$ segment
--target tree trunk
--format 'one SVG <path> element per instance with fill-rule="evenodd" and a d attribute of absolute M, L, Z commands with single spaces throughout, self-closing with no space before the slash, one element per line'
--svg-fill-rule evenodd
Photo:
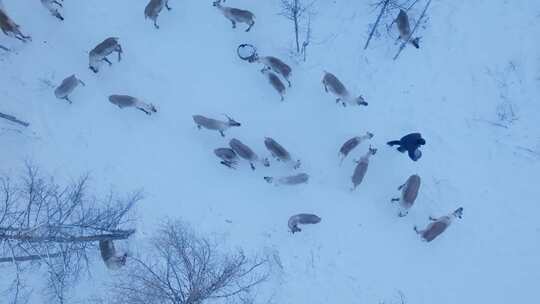
<path fill-rule="evenodd" d="M 300 53 L 299 38 L 299 27 L 298 23 L 299 13 L 300 8 L 298 2 L 298 0 L 294 0 L 294 6 L 293 17 L 295 32 L 295 37 L 297 53 Z"/>
<path fill-rule="evenodd" d="M 42 255 L 33 255 L 14 257 L 10 257 L 0 258 L 0 263 L 11 262 L 19 262 L 32 261 L 39 260 L 45 258 L 54 258 L 59 256 L 62 254 L 59 252 L 47 255 L 46 254 Z"/>
<path fill-rule="evenodd" d="M 5 119 L 13 122 L 25 126 L 23 127 L 28 127 L 29 125 L 29 123 L 19 120 L 15 117 L 11 115 L 4 114 L 0 112 L 0 118 L 4 118 Z"/>
<path fill-rule="evenodd" d="M 300 52 L 299 39 L 298 19 L 296 13 L 294 19 L 295 35 L 296 45 L 297 53 L 299 53 Z"/>
<path fill-rule="evenodd" d="M 95 242 L 105 240 L 119 240 L 126 239 L 136 231 L 132 230 L 127 230 L 116 233 L 96 235 L 82 236 L 58 236 L 54 235 L 36 236 L 22 234 L 0 234 L 0 239 L 11 240 L 23 241 L 33 243 L 39 242 L 68 243 L 78 243 Z"/>
<path fill-rule="evenodd" d="M 382 15 L 383 15 L 390 0 L 386 0 L 383 5 L 374 25 L 371 31 L 364 47 L 364 51 L 369 45 L 370 41 L 372 38 L 381 19 Z"/>

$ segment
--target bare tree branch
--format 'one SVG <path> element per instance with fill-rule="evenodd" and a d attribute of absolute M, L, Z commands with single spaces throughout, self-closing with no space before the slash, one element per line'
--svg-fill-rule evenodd
<path fill-rule="evenodd" d="M 311 24 L 311 14 L 308 18 L 306 34 L 306 37 L 302 45 L 303 62 L 304 61 L 305 63 L 307 56 L 307 48 L 311 42 L 312 35 Z"/>
<path fill-rule="evenodd" d="M 162 226 L 157 235 L 152 238 L 152 247 L 149 251 L 147 259 L 131 258 L 134 262 L 127 266 L 125 272 L 117 274 L 112 287 L 112 298 L 116 304 L 141 303 L 200 304 L 206 300 L 220 298 L 231 299 L 241 294 L 248 292 L 257 285 L 265 281 L 268 275 L 265 267 L 267 263 L 266 259 L 254 260 L 248 259 L 241 251 L 231 254 L 223 254 L 218 252 L 217 246 L 213 244 L 207 239 L 196 236 L 187 226 L 179 222 L 170 222 Z"/>
<path fill-rule="evenodd" d="M 116 199 L 112 194 L 101 200 L 87 194 L 89 177 L 85 175 L 66 186 L 60 186 L 50 177 L 43 177 L 35 166 L 27 163 L 25 175 L 14 184 L 8 176 L 0 177 L 0 263 L 14 265 L 15 280 L 20 281 L 24 273 L 44 270 L 48 275 L 48 284 L 50 296 L 60 303 L 66 302 L 66 291 L 76 283 L 82 271 L 89 271 L 89 253 L 97 249 L 97 242 L 105 240 L 120 240 L 129 238 L 136 230 L 124 227 L 131 223 L 128 212 L 142 197 L 141 192 L 136 192 L 124 199 Z M 18 293 L 18 289 L 13 289 L 12 294 Z M 22 268 L 23 263 L 29 267 Z"/>
<path fill-rule="evenodd" d="M 6 114 L 0 112 L 0 118 L 2 118 L 10 121 L 16 123 L 25 127 L 28 127 L 29 125 L 29 123 L 22 121 L 18 119 L 14 116 Z M 9 49 L 5 49 L 8 51 L 9 51 Z"/>
<path fill-rule="evenodd" d="M 296 52 L 298 55 L 301 51 L 299 38 L 300 32 L 300 25 L 305 14 L 312 15 L 313 13 L 312 8 L 316 1 L 313 1 L 308 4 L 304 4 L 303 0 L 281 0 L 281 11 L 279 14 L 292 22 L 294 27 L 295 42 L 296 48 Z"/>
<path fill-rule="evenodd" d="M 382 5 L 380 12 L 376 20 L 376 21 L 372 27 L 371 31 L 365 44 L 364 49 L 364 50 L 368 48 L 370 42 L 374 34 L 375 33 L 379 23 L 388 6 L 390 0 L 385 0 L 383 4 Z"/>
<path fill-rule="evenodd" d="M 34 261 L 39 260 L 45 258 L 52 258 L 60 256 L 62 254 L 59 252 L 48 255 L 32 255 L 24 256 L 10 257 L 0 258 L 0 263 L 11 262 L 19 262 Z"/>

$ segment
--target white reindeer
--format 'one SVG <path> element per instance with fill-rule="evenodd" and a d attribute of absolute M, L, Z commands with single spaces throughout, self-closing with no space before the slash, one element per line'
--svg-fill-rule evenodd
<path fill-rule="evenodd" d="M 300 173 L 298 174 L 280 177 L 277 178 L 268 176 L 264 177 L 264 178 L 268 183 L 272 184 L 272 183 L 277 186 L 284 185 L 296 185 L 308 183 L 309 177 L 309 175 L 305 173 Z"/>
<path fill-rule="evenodd" d="M 55 0 L 40 0 L 43 6 L 55 17 L 62 21 L 64 20 L 64 17 L 59 13 L 58 9 L 61 7 L 63 7 L 62 3 L 59 2 Z M 62 1 L 64 0 L 60 0 Z"/>
<path fill-rule="evenodd" d="M 206 117 L 202 115 L 193 115 L 193 119 L 198 129 L 204 128 L 210 130 L 215 130 L 219 131 L 220 135 L 225 138 L 224 130 L 225 131 L 231 127 L 237 127 L 241 126 L 241 124 L 225 114 L 228 120 L 227 122 L 211 118 Z"/>
<path fill-rule="evenodd" d="M 109 100 L 112 104 L 117 105 L 119 108 L 132 107 L 136 108 L 148 115 L 150 115 L 157 112 L 157 110 L 153 104 L 144 102 L 134 97 L 126 95 L 110 95 Z"/>
<path fill-rule="evenodd" d="M 236 23 L 244 23 L 248 24 L 248 28 L 244 31 L 249 32 L 252 27 L 255 23 L 255 17 L 253 13 L 249 11 L 236 8 L 226 7 L 221 5 L 222 0 L 218 0 L 213 2 L 213 6 L 217 7 L 227 19 L 231 21 L 233 28 L 236 28 Z"/>
<path fill-rule="evenodd" d="M 169 0 L 151 0 L 145 8 L 144 15 L 145 13 L 145 18 L 150 18 L 153 22 L 156 29 L 159 29 L 159 25 L 157 23 L 157 19 L 164 7 L 168 10 L 169 10 L 173 9 L 168 5 Z"/>
<path fill-rule="evenodd" d="M 322 81 L 324 88 L 327 93 L 330 92 L 337 96 L 336 103 L 341 102 L 344 107 L 348 104 L 355 105 L 362 105 L 367 106 L 368 104 L 361 95 L 357 97 L 353 97 L 337 77 L 331 73 L 325 71 Z"/>

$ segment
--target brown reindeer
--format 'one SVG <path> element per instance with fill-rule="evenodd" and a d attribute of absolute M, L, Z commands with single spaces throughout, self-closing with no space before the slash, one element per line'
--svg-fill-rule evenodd
<path fill-rule="evenodd" d="M 144 11 L 145 17 L 146 18 L 148 18 L 152 20 L 156 29 L 159 29 L 159 25 L 157 23 L 157 19 L 164 7 L 168 10 L 169 10 L 173 9 L 168 5 L 168 0 L 150 0 Z"/>
<path fill-rule="evenodd" d="M 72 101 L 69 97 L 69 96 L 75 89 L 75 88 L 79 86 L 79 84 L 85 86 L 85 84 L 82 80 L 78 79 L 75 75 L 71 75 L 63 80 L 61 84 L 56 88 L 54 92 L 55 96 L 59 99 L 63 99 L 69 102 L 70 103 L 72 103 Z"/>
<path fill-rule="evenodd" d="M 114 244 L 112 240 L 103 240 L 99 242 L 99 246 L 102 259 L 107 267 L 112 270 L 116 270 L 122 267 L 126 264 L 127 257 L 127 253 L 122 254 L 124 255 L 119 255 L 116 251 Z"/>
<path fill-rule="evenodd" d="M 268 161 L 266 159 L 260 160 L 257 154 L 248 146 L 239 140 L 235 138 L 234 138 L 229 141 L 229 145 L 232 150 L 241 158 L 248 161 L 252 170 L 255 170 L 255 166 L 254 163 L 260 162 L 266 167 L 270 166 L 269 165 Z"/>
<path fill-rule="evenodd" d="M 321 222 L 321 218 L 318 216 L 314 214 L 300 213 L 302 214 L 297 214 L 290 217 L 288 221 L 288 226 L 291 232 L 291 233 L 295 234 L 294 233 L 302 231 L 298 226 L 300 224 L 316 224 L 320 222 Z"/>
<path fill-rule="evenodd" d="M 399 202 L 400 206 L 402 210 L 399 213 L 399 217 L 403 217 L 408 214 L 408 210 L 412 207 L 417 197 L 419 188 L 420 188 L 421 180 L 418 175 L 414 174 L 409 177 L 405 183 L 398 188 L 398 190 L 401 190 L 401 198 L 393 198 L 391 202 Z"/>
<path fill-rule="evenodd" d="M 370 145 L 368 152 L 357 161 L 356 160 L 357 165 L 351 179 L 353 186 L 351 189 L 351 191 L 355 190 L 358 185 L 360 185 L 367 171 L 369 163 L 369 160 L 371 156 L 376 154 L 377 150 L 378 149 L 372 148 Z"/>
<path fill-rule="evenodd" d="M 427 242 L 430 242 L 444 232 L 456 218 L 462 218 L 463 209 L 464 208 L 460 207 L 450 214 L 439 218 L 434 218 L 430 216 L 429 218 L 432 222 L 426 228 L 422 230 L 418 230 L 417 226 L 413 227 L 417 234 L 421 235 L 422 239 Z"/>
<path fill-rule="evenodd" d="M 0 8 L 0 28 L 4 34 L 10 37 L 12 37 L 22 41 L 23 42 L 31 41 L 31 37 L 29 36 L 24 35 L 20 30 L 20 26 L 13 21 L 1 7 Z"/>
<path fill-rule="evenodd" d="M 284 102 L 284 95 L 286 91 L 286 87 L 277 75 L 271 71 L 267 69 L 264 69 L 260 71 L 267 76 L 267 79 L 271 86 L 277 91 L 280 96 L 280 100 Z"/>
<path fill-rule="evenodd" d="M 409 23 L 409 19 L 407 14 L 404 10 L 400 10 L 400 11 L 397 18 L 396 17 L 396 22 L 400 35 L 398 39 L 402 39 L 403 41 L 407 41 L 412 44 L 415 48 L 419 49 L 419 42 L 420 38 L 419 37 L 413 38 L 411 36 L 411 31 Z"/>
<path fill-rule="evenodd" d="M 356 136 L 346 141 L 341 147 L 339 153 L 340 159 L 341 157 L 340 163 L 340 165 L 343 161 L 352 150 L 356 148 L 359 144 L 368 139 L 370 139 L 374 136 L 371 132 L 366 132 L 366 134 L 361 136 Z"/>
<path fill-rule="evenodd" d="M 113 37 L 109 37 L 100 43 L 93 49 L 89 53 L 89 67 L 94 73 L 98 73 L 101 61 L 108 62 L 109 66 L 113 63 L 106 57 L 114 52 L 118 53 L 118 61 L 121 61 L 123 50 L 119 42 L 119 38 Z"/>
<path fill-rule="evenodd" d="M 265 137 L 264 143 L 266 148 L 270 152 L 272 157 L 277 160 L 291 165 L 294 169 L 298 169 L 301 164 L 301 160 L 293 160 L 290 153 L 281 145 L 274 139 L 269 137 Z"/>
<path fill-rule="evenodd" d="M 262 57 L 257 57 L 257 61 L 261 63 L 266 66 L 262 69 L 270 69 L 274 71 L 276 73 L 282 76 L 287 82 L 289 87 L 291 87 L 291 83 L 289 79 L 291 75 L 292 70 L 290 66 L 285 63 L 281 60 L 275 57 L 271 56 L 266 56 Z"/>

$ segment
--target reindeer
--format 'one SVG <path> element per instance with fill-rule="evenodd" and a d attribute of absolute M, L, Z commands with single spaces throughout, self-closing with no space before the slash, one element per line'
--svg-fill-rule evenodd
<path fill-rule="evenodd" d="M 99 245 L 101 256 L 104 262 L 108 269 L 112 270 L 116 270 L 120 268 L 126 264 L 127 256 L 127 252 L 122 255 L 117 254 L 114 244 L 112 240 L 99 240 Z"/>
<path fill-rule="evenodd" d="M 401 9 L 396 20 L 396 22 L 400 35 L 398 38 L 399 39 L 410 42 L 414 47 L 418 49 L 419 47 L 419 42 L 420 38 L 418 37 L 411 39 L 411 31 L 409 23 L 409 19 L 407 13 L 402 9 Z"/>
<path fill-rule="evenodd" d="M 109 100 L 112 104 L 116 105 L 120 108 L 130 107 L 134 107 L 140 110 L 146 114 L 150 115 L 157 112 L 157 110 L 153 104 L 144 102 L 134 97 L 126 95 L 110 95 Z"/>
<path fill-rule="evenodd" d="M 230 148 L 218 148 L 214 150 L 215 155 L 221 159 L 222 159 L 221 164 L 226 166 L 234 170 L 239 159 L 238 156 L 234 150 Z"/>
<path fill-rule="evenodd" d="M 359 144 L 365 140 L 370 139 L 374 136 L 371 132 L 366 132 L 366 134 L 361 136 L 356 136 L 346 141 L 341 147 L 339 153 L 340 159 L 341 157 L 340 164 L 341 164 L 351 151 L 356 148 Z"/>
<path fill-rule="evenodd" d="M 264 177 L 265 181 L 269 182 L 267 183 L 272 183 L 277 186 L 282 185 L 296 185 L 303 184 L 307 183 L 309 179 L 309 175 L 305 173 L 300 173 L 294 175 L 286 176 L 277 178 L 268 176 Z"/>
<path fill-rule="evenodd" d="M 354 105 L 362 105 L 367 106 L 368 104 L 361 95 L 355 98 L 356 97 L 351 96 L 347 89 L 345 87 L 339 80 L 336 76 L 330 73 L 325 71 L 323 76 L 322 83 L 326 92 L 331 92 L 338 97 L 336 100 L 336 104 L 340 102 L 345 107 L 347 103 Z"/>
<path fill-rule="evenodd" d="M 219 131 L 220 135 L 223 137 L 225 137 L 224 131 L 231 127 L 238 127 L 242 125 L 230 117 L 226 115 L 228 121 L 226 122 L 210 118 L 200 115 L 193 115 L 193 119 L 197 126 L 199 130 L 203 127 L 206 129 Z"/>
<path fill-rule="evenodd" d="M 302 214 L 297 214 L 290 217 L 288 221 L 288 226 L 292 234 L 303 231 L 297 226 L 300 224 L 316 224 L 320 222 L 321 222 L 321 218 L 314 214 L 300 213 Z"/>
<path fill-rule="evenodd" d="M 159 25 L 157 23 L 157 19 L 159 15 L 163 8 L 164 7 L 168 10 L 169 10 L 173 9 L 168 5 L 168 0 L 151 0 L 145 8 L 144 15 L 145 13 L 145 19 L 149 18 L 153 21 L 155 29 L 159 29 Z"/>
<path fill-rule="evenodd" d="M 275 57 L 271 56 L 265 56 L 263 57 L 257 57 L 257 61 L 261 63 L 266 66 L 262 69 L 265 70 L 272 70 L 276 73 L 282 76 L 287 82 L 289 87 L 291 87 L 291 83 L 289 79 L 292 70 L 289 65 L 288 65 L 279 59 Z"/>
<path fill-rule="evenodd" d="M 107 59 L 107 56 L 114 52 L 118 52 L 118 62 L 120 62 L 123 51 L 121 46 L 118 42 L 119 38 L 111 37 L 106 39 L 95 47 L 95 48 L 90 51 L 89 56 L 89 68 L 96 74 L 99 70 L 99 66 L 102 60 L 106 62 L 111 66 L 112 62 Z"/>
<path fill-rule="evenodd" d="M 23 42 L 31 41 L 31 37 L 29 36 L 24 35 L 20 30 L 20 26 L 13 21 L 7 14 L 1 6 L 0 8 L 0 28 L 4 34 L 10 37 L 12 37 L 22 41 Z"/>
<path fill-rule="evenodd" d="M 282 102 L 284 99 L 285 90 L 286 90 L 285 86 L 276 74 L 266 69 L 264 69 L 260 72 L 267 76 L 267 78 L 269 82 L 275 90 L 279 93 Z"/>
<path fill-rule="evenodd" d="M 256 153 L 250 148 L 239 140 L 235 138 L 234 138 L 230 140 L 229 145 L 231 148 L 239 157 L 244 159 L 250 162 L 250 166 L 252 170 L 255 170 L 254 162 L 259 162 L 259 159 Z M 267 167 L 269 166 L 267 162 L 263 160 L 263 165 Z"/>
<path fill-rule="evenodd" d="M 71 75 L 63 80 L 61 84 L 56 88 L 54 92 L 55 96 L 59 99 L 63 99 L 67 101 L 71 104 L 72 102 L 69 97 L 69 96 L 79 84 L 85 86 L 85 84 L 82 80 L 78 79 L 75 75 Z"/>
<path fill-rule="evenodd" d="M 222 13 L 226 18 L 230 20 L 232 24 L 232 28 L 236 28 L 236 23 L 244 23 L 248 24 L 248 28 L 244 31 L 249 32 L 252 27 L 255 23 L 255 17 L 253 13 L 249 11 L 230 7 L 225 7 L 221 5 L 222 0 L 218 0 L 213 2 L 213 6 L 217 7 Z"/>
<path fill-rule="evenodd" d="M 458 218 L 462 218 L 463 209 L 464 208 L 460 207 L 450 214 L 445 216 L 443 216 L 437 219 L 430 216 L 429 218 L 432 222 L 423 230 L 419 230 L 415 225 L 414 229 L 418 235 L 419 233 L 425 242 L 430 242 L 444 232 L 453 221 L 454 219 Z"/>
<path fill-rule="evenodd" d="M 58 9 L 59 7 L 63 7 L 62 3 L 59 2 L 55 0 L 40 0 L 43 6 L 55 17 L 62 21 L 64 21 L 64 17 L 59 13 Z M 60 0 L 62 1 L 64 0 Z"/>
<path fill-rule="evenodd" d="M 271 153 L 272 157 L 276 159 L 285 163 L 293 163 L 293 167 L 294 169 L 298 169 L 299 168 L 301 164 L 300 160 L 293 161 L 289 152 L 282 146 L 273 139 L 269 137 L 265 137 L 264 143 L 267 150 Z"/>
<path fill-rule="evenodd" d="M 398 217 L 403 217 L 407 215 L 409 210 L 413 205 L 417 197 L 419 188 L 421 183 L 421 178 L 415 174 L 410 176 L 404 184 L 398 187 L 398 190 L 401 190 L 401 198 L 394 198 L 390 201 L 395 202 L 399 202 L 402 210 L 399 213 Z"/>
<path fill-rule="evenodd" d="M 353 188 L 351 188 L 351 191 L 354 191 L 358 185 L 362 182 L 365 175 L 367 171 L 369 163 L 369 160 L 371 156 L 376 154 L 377 150 L 378 149 L 375 149 L 370 146 L 368 152 L 357 161 L 354 161 L 358 164 L 357 165 L 351 178 L 353 184 Z"/>

